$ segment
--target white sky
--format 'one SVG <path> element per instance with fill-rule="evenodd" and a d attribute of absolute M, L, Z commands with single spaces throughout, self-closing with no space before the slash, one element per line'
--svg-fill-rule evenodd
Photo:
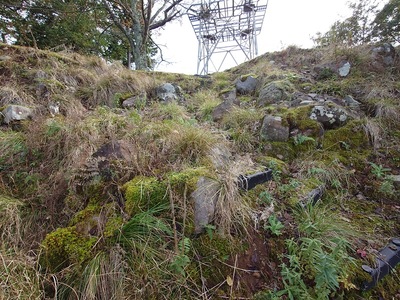
<path fill-rule="evenodd" d="M 318 32 L 326 32 L 335 21 L 344 19 L 350 16 L 351 12 L 348 6 L 349 0 L 269 0 L 261 33 L 257 36 L 258 50 L 259 55 L 269 52 L 280 51 L 291 45 L 295 45 L 302 48 L 308 48 L 313 47 L 313 43 L 310 38 Z M 198 42 L 187 15 L 180 21 L 175 21 L 165 26 L 157 35 L 153 37 L 157 44 L 159 44 L 163 50 L 164 59 L 170 62 L 169 64 L 164 63 L 158 66 L 155 70 L 168 72 L 190 74 L 195 74 L 197 70 L 197 56 Z M 227 60 L 220 71 L 235 66 L 233 60 Z M 233 55 L 238 59 L 240 51 Z M 213 71 L 210 66 L 210 71 Z"/>

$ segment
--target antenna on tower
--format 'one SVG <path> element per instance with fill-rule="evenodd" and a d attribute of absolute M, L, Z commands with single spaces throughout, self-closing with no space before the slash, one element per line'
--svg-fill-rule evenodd
<path fill-rule="evenodd" d="M 196 3 L 190 6 L 188 11 L 189 19 L 196 35 L 198 42 L 198 53 L 197 74 L 202 75 L 207 75 L 210 71 L 210 67 L 218 73 L 229 55 L 237 65 L 237 52 L 244 54 L 246 60 L 249 60 L 258 55 L 257 36 L 261 30 L 268 3 L 268 0 L 203 0 L 199 3 Z M 213 59 L 218 54 L 222 54 L 222 60 L 220 55 L 216 65 Z"/>

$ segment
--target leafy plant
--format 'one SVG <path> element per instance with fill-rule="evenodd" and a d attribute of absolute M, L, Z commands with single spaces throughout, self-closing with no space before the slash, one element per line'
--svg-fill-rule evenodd
<path fill-rule="evenodd" d="M 259 202 L 263 203 L 261 204 L 266 204 L 268 205 L 272 203 L 274 199 L 273 195 L 269 192 L 268 191 L 264 191 L 260 193 L 258 197 Z"/>
<path fill-rule="evenodd" d="M 268 219 L 268 224 L 270 225 L 265 225 L 264 228 L 266 230 L 270 230 L 274 235 L 278 236 L 282 234 L 282 231 L 281 231 L 284 227 L 284 226 L 275 215 L 271 215 Z"/>
<path fill-rule="evenodd" d="M 350 267 L 354 260 L 348 253 L 349 245 L 348 239 L 353 231 L 348 224 L 338 221 L 337 217 L 323 208 L 316 206 L 309 205 L 297 212 L 296 218 L 299 223 L 299 232 L 301 236 L 297 241 L 293 239 L 286 240 L 288 252 L 286 256 L 288 263 L 283 263 L 281 273 L 284 285 L 284 289 L 280 291 L 281 295 L 287 295 L 289 299 L 329 299 L 339 288 L 339 284 L 344 278 L 348 278 L 350 274 Z M 311 280 L 316 284 L 313 289 L 307 289 L 308 284 L 305 283 Z"/>
<path fill-rule="evenodd" d="M 310 141 L 315 144 L 316 140 L 313 138 L 305 135 L 299 134 L 293 137 L 294 145 L 299 146 L 297 145 L 301 145 L 308 141 Z"/>
<path fill-rule="evenodd" d="M 216 231 L 216 226 L 210 224 L 206 224 L 208 225 L 204 225 L 206 226 L 204 227 L 206 232 L 209 237 L 210 240 L 212 240 L 214 233 L 215 229 Z"/>
<path fill-rule="evenodd" d="M 377 179 L 384 179 L 386 177 L 386 173 L 392 170 L 390 168 L 386 168 L 381 165 L 378 165 L 372 162 L 368 163 L 371 165 L 372 169 L 371 168 L 371 173 L 375 175 Z"/>
<path fill-rule="evenodd" d="M 170 265 L 172 271 L 173 271 L 176 273 L 181 275 L 182 276 L 186 276 L 185 267 L 191 263 L 190 259 L 186 254 L 182 254 L 182 253 L 175 256 Z"/>

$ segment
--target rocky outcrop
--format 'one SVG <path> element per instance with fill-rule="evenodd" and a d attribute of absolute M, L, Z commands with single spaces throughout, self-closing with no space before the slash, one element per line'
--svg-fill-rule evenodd
<path fill-rule="evenodd" d="M 395 62 L 399 63 L 399 58 L 395 48 L 390 44 L 388 43 L 384 43 L 381 45 L 373 48 L 371 52 L 372 52 L 372 65 L 378 69 L 382 69 L 393 66 L 397 63 Z"/>

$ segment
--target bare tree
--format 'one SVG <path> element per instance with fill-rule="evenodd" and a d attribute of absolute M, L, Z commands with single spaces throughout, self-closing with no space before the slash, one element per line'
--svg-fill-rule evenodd
<path fill-rule="evenodd" d="M 127 39 L 130 45 L 130 49 L 129 53 L 132 54 L 137 69 L 147 69 L 150 67 L 149 52 L 152 44 L 154 44 L 151 39 L 151 31 L 161 27 L 173 20 L 179 18 L 182 14 L 180 3 L 184 0 L 168 0 L 164 1 L 160 0 L 101 0 L 109 14 L 110 18 Z"/>

